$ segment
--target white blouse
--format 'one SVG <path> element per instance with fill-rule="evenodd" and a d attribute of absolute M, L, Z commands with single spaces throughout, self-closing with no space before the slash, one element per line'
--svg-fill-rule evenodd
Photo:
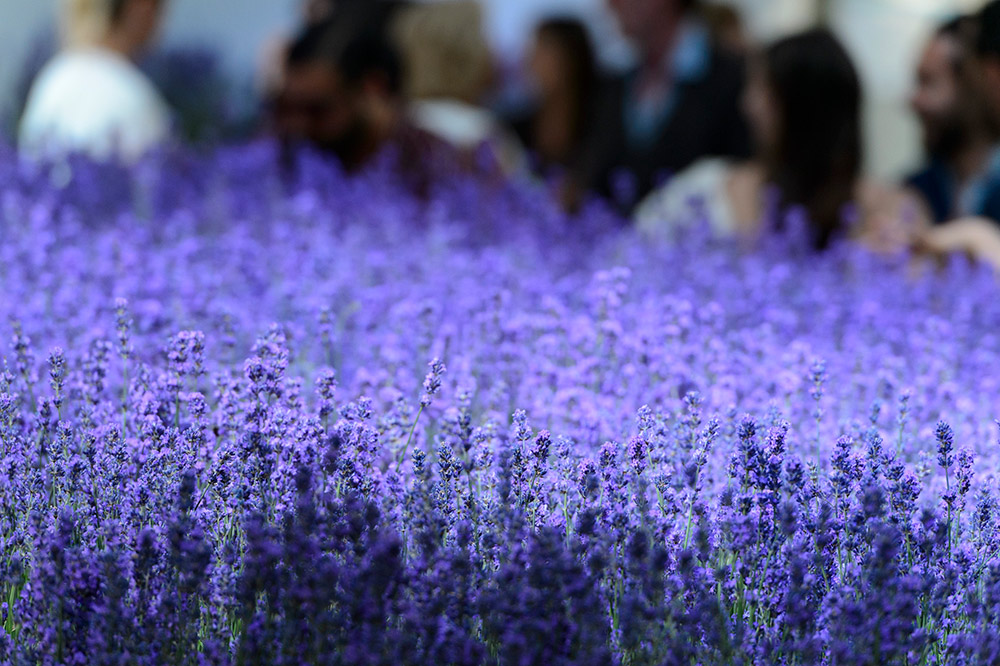
<path fill-rule="evenodd" d="M 721 158 L 705 158 L 695 163 L 669 180 L 666 184 L 651 193 L 641 201 L 634 214 L 637 229 L 650 236 L 668 238 L 678 230 L 694 223 L 699 216 L 707 218 L 708 225 L 717 236 L 731 236 L 736 230 L 736 223 L 727 188 L 732 171 L 731 162 Z"/>
<path fill-rule="evenodd" d="M 170 115 L 167 105 L 148 78 L 127 58 L 106 48 L 69 49 L 57 55 L 42 69 L 32 86 L 20 125 L 18 141 L 22 154 L 34 158 L 54 158 L 69 152 L 81 152 L 98 159 L 120 158 L 132 162 L 168 138 L 170 131 Z"/>
<path fill-rule="evenodd" d="M 504 173 L 512 173 L 526 169 L 527 162 L 524 151 L 516 137 L 502 126 L 490 111 L 456 100 L 448 99 L 425 99 L 412 102 L 409 109 L 410 120 L 419 128 L 432 134 L 461 151 L 472 151 L 484 144 L 491 146 Z"/>

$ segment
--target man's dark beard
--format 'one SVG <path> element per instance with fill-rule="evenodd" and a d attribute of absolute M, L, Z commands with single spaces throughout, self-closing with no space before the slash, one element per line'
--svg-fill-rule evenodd
<path fill-rule="evenodd" d="M 930 157 L 947 162 L 953 160 L 969 145 L 970 133 L 967 123 L 956 113 L 952 113 L 947 116 L 936 118 L 934 131 L 930 133 L 925 132 L 925 147 Z"/>

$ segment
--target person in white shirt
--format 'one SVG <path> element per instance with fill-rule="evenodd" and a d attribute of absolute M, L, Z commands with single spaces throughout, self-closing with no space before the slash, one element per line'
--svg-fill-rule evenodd
<path fill-rule="evenodd" d="M 715 236 L 753 238 L 766 231 L 765 224 L 783 225 L 788 211 L 795 208 L 805 213 L 810 239 L 818 251 L 840 238 L 851 237 L 876 250 L 891 252 L 907 247 L 927 225 L 927 212 L 917 198 L 897 188 L 871 180 L 862 174 L 861 121 L 861 89 L 857 72 L 841 44 L 827 30 L 812 30 L 779 40 L 752 60 L 742 105 L 757 149 L 751 160 L 739 162 L 718 158 L 700 160 L 653 192 L 638 206 L 635 216 L 638 228 L 649 236 L 676 237 L 687 223 L 706 219 Z M 771 220 L 768 212 L 769 191 L 777 196 L 778 214 Z"/>
<path fill-rule="evenodd" d="M 28 158 L 50 160 L 71 153 L 81 153 L 100 160 L 118 159 L 128 162 L 134 161 L 169 138 L 171 125 L 169 109 L 156 88 L 133 62 L 154 37 L 160 22 L 164 0 L 64 0 L 64 48 L 41 71 L 32 86 L 20 124 L 18 140 L 20 152 Z"/>
<path fill-rule="evenodd" d="M 473 0 L 449 0 L 444 2 L 414 4 L 402 10 L 394 23 L 394 34 L 406 66 L 406 90 L 409 101 L 409 120 L 419 128 L 448 143 L 464 155 L 471 156 L 483 149 L 501 173 L 509 175 L 523 170 L 527 165 L 523 149 L 518 140 L 482 102 L 495 76 L 493 57 L 482 30 L 483 12 L 481 4 Z"/>

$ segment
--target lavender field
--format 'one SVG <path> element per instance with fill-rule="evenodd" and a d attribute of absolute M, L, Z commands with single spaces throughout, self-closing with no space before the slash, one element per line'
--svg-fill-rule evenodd
<path fill-rule="evenodd" d="M 905 256 L 877 256 L 845 244 L 816 257 L 793 230 L 752 247 L 709 239 L 696 220 L 676 245 L 653 245 L 596 204 L 574 219 L 560 215 L 539 186 L 448 182 L 423 199 L 411 197 L 379 169 L 352 179 L 304 157 L 299 177 L 280 172 L 271 146 L 258 145 L 200 155 L 161 155 L 130 174 L 78 163 L 49 171 L 19 165 L 11 152 L 0 153 L 0 661 L 12 664 L 499 664 L 503 665 L 1000 664 L 1000 517 L 996 472 L 1000 451 L 1000 294 L 995 274 L 959 259 L 934 270 Z"/>

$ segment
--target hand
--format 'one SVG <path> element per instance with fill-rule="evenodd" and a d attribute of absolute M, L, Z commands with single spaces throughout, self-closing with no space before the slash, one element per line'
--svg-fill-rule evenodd
<path fill-rule="evenodd" d="M 929 213 L 921 200 L 911 192 L 868 182 L 862 185 L 859 196 L 862 206 L 862 222 L 857 230 L 856 238 L 871 250 L 881 253 L 895 253 L 915 245 L 917 239 L 929 226 Z"/>
<path fill-rule="evenodd" d="M 1000 228 L 992 220 L 977 217 L 960 219 L 946 224 L 928 229 L 916 237 L 913 248 L 918 252 L 941 258 L 954 253 L 964 253 L 971 259 L 988 262 L 1000 271 Z"/>

